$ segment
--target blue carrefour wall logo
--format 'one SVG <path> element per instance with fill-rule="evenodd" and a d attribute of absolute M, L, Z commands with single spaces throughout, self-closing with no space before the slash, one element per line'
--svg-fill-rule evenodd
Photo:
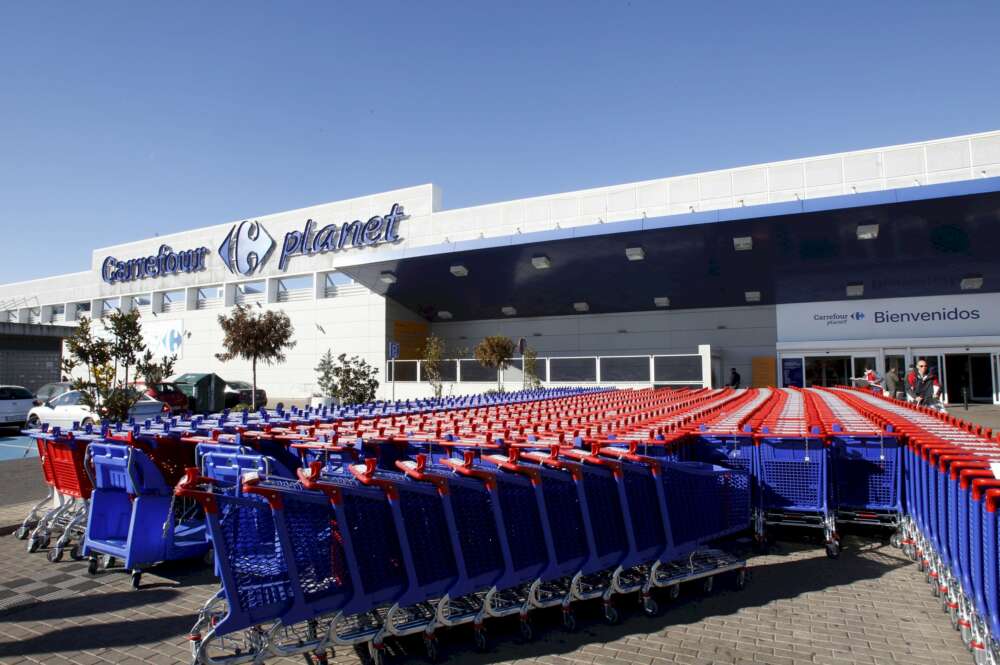
<path fill-rule="evenodd" d="M 855 320 L 860 321 L 864 319 L 866 315 L 862 312 L 858 311 L 854 313 L 850 316 Z"/>
<path fill-rule="evenodd" d="M 243 221 L 231 229 L 219 249 L 219 253 L 224 263 L 231 272 L 248 276 L 258 270 L 265 262 L 275 246 L 275 242 L 262 225 L 258 222 Z"/>

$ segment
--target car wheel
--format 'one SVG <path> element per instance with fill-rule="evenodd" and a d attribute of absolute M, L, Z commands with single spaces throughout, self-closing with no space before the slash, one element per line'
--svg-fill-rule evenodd
<path fill-rule="evenodd" d="M 84 418 L 81 422 L 80 424 L 82 428 L 86 428 L 89 424 L 91 427 L 94 423 L 93 419 L 89 418 Z"/>
<path fill-rule="evenodd" d="M 31 429 L 35 429 L 40 428 L 41 424 L 40 420 L 37 415 L 32 414 L 28 419 L 27 424 L 27 428 Z"/>

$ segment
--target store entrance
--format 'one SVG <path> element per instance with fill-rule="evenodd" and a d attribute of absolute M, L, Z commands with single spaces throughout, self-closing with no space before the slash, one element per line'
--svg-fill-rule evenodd
<path fill-rule="evenodd" d="M 982 402 L 989 403 L 993 402 L 992 385 L 992 372 L 990 362 L 990 354 L 945 354 L 945 362 L 947 399 L 950 404 L 959 404 L 963 402 L 963 388 L 967 391 L 969 402 Z"/>
<path fill-rule="evenodd" d="M 850 383 L 851 375 L 851 356 L 806 356 L 805 361 L 805 387 L 816 386 L 827 386 L 846 385 Z"/>

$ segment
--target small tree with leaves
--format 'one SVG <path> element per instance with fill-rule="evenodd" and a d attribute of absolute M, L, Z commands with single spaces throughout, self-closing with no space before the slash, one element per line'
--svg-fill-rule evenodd
<path fill-rule="evenodd" d="M 177 358 L 177 355 L 167 356 L 163 356 L 158 362 L 154 357 L 152 351 L 147 349 L 144 354 L 136 363 L 136 375 L 141 376 L 147 386 L 163 383 L 166 378 L 173 374 Z"/>
<path fill-rule="evenodd" d="M 503 391 L 499 371 L 508 367 L 515 353 L 516 347 L 514 342 L 507 336 L 486 336 L 474 349 L 474 355 L 476 359 L 483 367 L 496 370 L 497 372 L 498 391 Z"/>
<path fill-rule="evenodd" d="M 332 369 L 336 396 L 341 404 L 345 405 L 366 403 L 374 400 L 380 382 L 375 378 L 379 370 L 365 360 L 357 356 L 348 357 L 341 353 Z"/>
<path fill-rule="evenodd" d="M 527 388 L 534 389 L 541 387 L 541 382 L 537 372 L 537 352 L 530 347 L 526 347 L 523 356 L 523 374 Z"/>
<path fill-rule="evenodd" d="M 440 398 L 443 390 L 441 365 L 445 354 L 445 343 L 443 339 L 435 334 L 431 334 L 426 339 L 421 351 L 422 358 L 421 373 L 426 380 L 431 385 L 435 398 Z"/>
<path fill-rule="evenodd" d="M 224 334 L 223 345 L 226 351 L 215 355 L 221 362 L 228 362 L 235 358 L 241 358 L 251 363 L 252 377 L 252 409 L 257 410 L 257 366 L 259 361 L 269 365 L 286 360 L 285 350 L 294 347 L 296 343 L 292 338 L 294 331 L 289 318 L 283 311 L 269 310 L 259 313 L 243 305 L 237 305 L 230 315 L 219 315 L 218 320 Z"/>
<path fill-rule="evenodd" d="M 336 366 L 336 362 L 331 350 L 328 349 L 322 357 L 315 369 L 318 375 L 317 382 L 320 392 L 320 396 L 330 398 L 336 398 L 338 390 L 337 379 L 335 372 Z"/>
<path fill-rule="evenodd" d="M 124 372 L 123 386 L 130 386 L 130 372 L 146 349 L 141 329 L 140 314 L 138 310 L 133 309 L 127 312 L 116 311 L 111 313 L 105 318 L 107 322 L 104 327 L 111 333 L 111 352 L 115 368 L 116 378 L 119 371 Z"/>

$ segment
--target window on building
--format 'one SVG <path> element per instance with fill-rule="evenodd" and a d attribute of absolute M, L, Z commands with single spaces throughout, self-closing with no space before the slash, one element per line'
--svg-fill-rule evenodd
<path fill-rule="evenodd" d="M 198 288 L 196 305 L 198 309 L 208 309 L 222 307 L 224 303 L 224 287 L 221 285 L 212 285 Z"/>
<path fill-rule="evenodd" d="M 161 311 L 166 312 L 184 310 L 186 303 L 186 294 L 184 289 L 163 292 L 162 297 L 162 302 Z"/>
<path fill-rule="evenodd" d="M 91 304 L 88 300 L 84 302 L 79 302 L 72 305 L 72 310 L 71 315 L 74 320 L 79 320 L 81 317 L 90 316 L 91 312 Z"/>
<path fill-rule="evenodd" d="M 305 275 L 301 276 L 287 277 L 279 279 L 277 285 L 277 301 L 282 302 L 311 299 L 313 295 L 313 275 Z"/>
<path fill-rule="evenodd" d="M 112 299 L 106 299 L 102 301 L 102 305 L 101 314 L 102 317 L 110 314 L 120 309 L 120 298 L 114 298 Z"/>
<path fill-rule="evenodd" d="M 28 309 L 28 322 L 34 324 L 40 323 L 41 319 L 41 309 L 42 308 L 38 307 Z"/>
<path fill-rule="evenodd" d="M 150 294 L 141 294 L 132 297 L 133 307 L 143 311 L 147 311 L 151 309 L 152 302 Z"/>
<path fill-rule="evenodd" d="M 58 304 L 51 306 L 51 313 L 50 322 L 61 322 L 65 320 L 65 304 Z"/>
<path fill-rule="evenodd" d="M 337 294 L 338 288 L 348 286 L 354 284 L 354 281 L 346 274 L 339 272 L 330 272 L 325 274 L 324 293 L 324 297 L 328 298 L 333 297 Z"/>
<path fill-rule="evenodd" d="M 266 293 L 266 284 L 264 280 L 255 280 L 257 281 L 245 282 L 236 285 L 235 300 L 236 304 L 243 304 L 260 302 L 264 301 Z"/>

